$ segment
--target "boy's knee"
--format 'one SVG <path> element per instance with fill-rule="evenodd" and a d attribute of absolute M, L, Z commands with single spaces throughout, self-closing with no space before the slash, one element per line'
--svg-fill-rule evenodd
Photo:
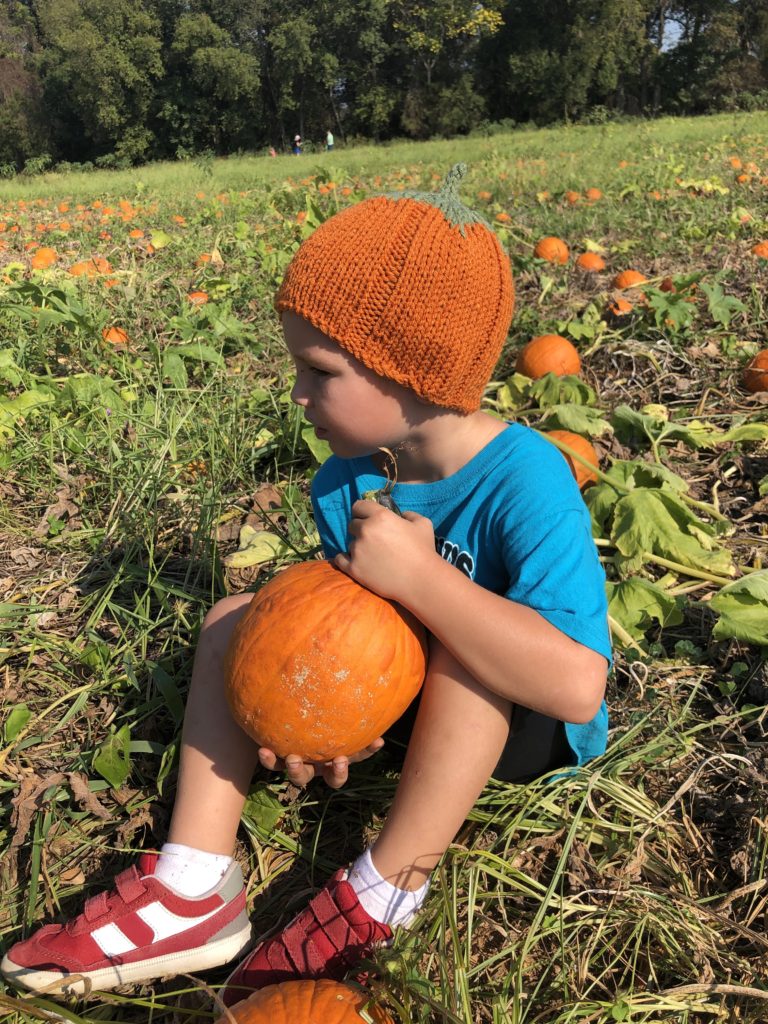
<path fill-rule="evenodd" d="M 252 593 L 228 596 L 216 602 L 207 613 L 203 621 L 198 647 L 211 649 L 223 654 L 235 628 L 247 609 L 253 597 Z"/>

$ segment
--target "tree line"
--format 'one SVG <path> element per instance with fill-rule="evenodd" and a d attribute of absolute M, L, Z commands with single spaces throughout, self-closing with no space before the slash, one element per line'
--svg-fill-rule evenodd
<path fill-rule="evenodd" d="M 689 114 L 768 107 L 768 2 L 762 0 L 491 0 L 255 0 L 0 0 L 0 173 L 88 163 L 110 167 L 160 159 L 275 148 L 286 152 L 295 133 L 318 146 L 330 128 L 338 142 L 445 136 L 523 124 L 599 120 L 628 115 Z"/>

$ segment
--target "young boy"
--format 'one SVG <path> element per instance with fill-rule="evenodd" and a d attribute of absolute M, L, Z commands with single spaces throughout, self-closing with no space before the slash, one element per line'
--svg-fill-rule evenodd
<path fill-rule="evenodd" d="M 311 976 L 340 976 L 417 914 L 433 871 L 490 777 L 519 782 L 559 767 L 583 763 L 605 749 L 607 718 L 603 697 L 610 655 L 603 575 L 592 539 L 589 518 L 566 462 L 555 447 L 525 426 L 503 423 L 478 409 L 506 337 L 514 303 L 509 263 L 491 229 L 458 200 L 459 167 L 437 194 L 405 193 L 366 200 L 330 218 L 302 244 L 275 299 L 297 375 L 292 397 L 334 453 L 313 479 L 312 499 L 326 557 L 364 586 L 409 608 L 430 631 L 430 659 L 393 805 L 374 846 L 336 874 L 298 917 L 252 952 L 229 979 L 221 996 L 228 1005 L 269 983 Z M 203 623 L 185 717 L 179 782 L 167 844 L 117 877 L 115 890 L 89 899 L 82 914 L 64 926 L 48 925 L 11 949 L 1 965 L 7 977 L 28 988 L 80 992 L 213 967 L 237 957 L 250 938 L 242 876 L 232 857 L 242 807 L 256 763 L 283 771 L 300 786 L 319 773 L 335 789 L 346 782 L 349 764 L 376 753 L 382 738 L 357 755 L 320 766 L 258 748 L 231 718 L 223 693 L 222 660 L 233 629 L 252 597 L 246 593 L 217 602 Z M 404 516 L 360 497 L 383 485 L 380 447 L 396 453 L 398 479 L 393 495 Z"/>

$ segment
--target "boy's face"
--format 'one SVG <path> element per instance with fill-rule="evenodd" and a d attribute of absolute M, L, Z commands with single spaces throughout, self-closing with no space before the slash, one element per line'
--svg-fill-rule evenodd
<path fill-rule="evenodd" d="M 318 437 L 327 441 L 335 454 L 343 458 L 352 458 L 374 453 L 381 445 L 393 449 L 408 439 L 423 407 L 414 393 L 399 384 L 378 376 L 304 319 L 286 310 L 282 315 L 282 326 L 287 347 L 296 367 L 296 382 L 291 393 L 292 400 L 304 410 L 305 417 L 314 427 Z"/>

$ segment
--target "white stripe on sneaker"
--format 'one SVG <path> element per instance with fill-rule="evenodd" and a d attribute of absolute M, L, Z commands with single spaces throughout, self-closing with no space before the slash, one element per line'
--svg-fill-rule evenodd
<path fill-rule="evenodd" d="M 171 913 L 159 902 L 155 902 L 135 912 L 137 916 L 153 930 L 153 943 L 172 937 L 188 930 L 216 915 L 222 909 L 218 906 L 208 913 L 197 917 L 181 917 Z M 92 938 L 107 958 L 120 956 L 137 948 L 136 944 L 131 941 L 114 922 L 92 931 Z"/>
<path fill-rule="evenodd" d="M 154 902 L 137 911 L 137 915 L 153 930 L 155 943 L 189 930 L 194 927 L 213 917 L 220 912 L 221 906 L 216 907 L 207 914 L 195 918 L 177 916 L 169 911 L 159 902 Z"/>
<path fill-rule="evenodd" d="M 101 949 L 105 956 L 110 957 L 118 956 L 135 949 L 136 947 L 119 928 L 116 924 L 112 923 L 94 930 L 91 937 Z"/>

